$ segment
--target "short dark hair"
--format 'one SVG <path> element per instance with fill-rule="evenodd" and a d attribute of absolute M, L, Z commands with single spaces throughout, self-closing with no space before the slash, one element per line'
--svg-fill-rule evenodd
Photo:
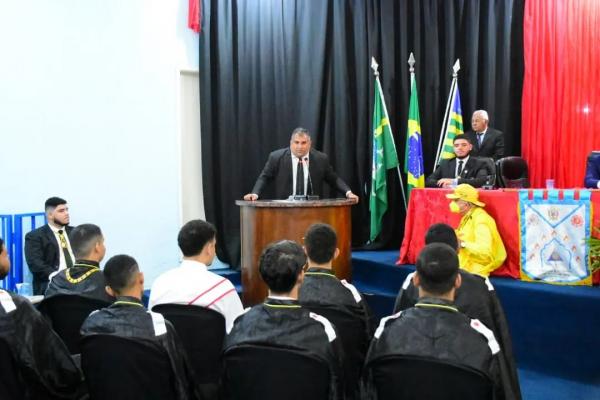
<path fill-rule="evenodd" d="M 337 238 L 336 233 L 330 225 L 321 223 L 317 223 L 310 226 L 305 235 L 304 242 L 307 254 L 309 259 L 317 263 L 322 264 L 329 262 L 333 259 L 337 243 Z"/>
<path fill-rule="evenodd" d="M 110 258 L 105 265 L 103 272 L 107 285 L 117 293 L 121 293 L 125 289 L 133 285 L 139 271 L 138 263 L 133 257 L 123 254 L 121 255 L 117 255 Z"/>
<path fill-rule="evenodd" d="M 425 246 L 418 256 L 416 264 L 416 270 L 420 280 L 422 288 L 426 291 L 434 295 L 443 295 L 448 293 L 453 288 L 459 268 L 459 261 L 456 251 L 446 244 L 440 243 L 433 243 Z"/>
<path fill-rule="evenodd" d="M 48 211 L 49 209 L 53 209 L 60 205 L 67 204 L 67 201 L 59 197 L 49 197 L 45 202 L 45 211 Z"/>
<path fill-rule="evenodd" d="M 308 129 L 302 127 L 298 127 L 294 129 L 291 136 L 291 138 L 292 140 L 295 135 L 307 136 L 310 140 L 311 137 L 310 133 L 308 130 Z"/>
<path fill-rule="evenodd" d="M 82 224 L 74 228 L 68 236 L 74 254 L 76 259 L 82 259 L 90 255 L 94 246 L 103 236 L 101 230 L 97 225 L 91 224 Z"/>
<path fill-rule="evenodd" d="M 466 135 L 462 134 L 458 134 L 460 135 L 456 135 L 453 139 L 453 143 L 458 140 L 465 140 L 471 144 L 473 143 L 471 141 Z"/>
<path fill-rule="evenodd" d="M 186 223 L 180 230 L 178 236 L 178 244 L 184 256 L 189 257 L 197 255 L 200 253 L 207 243 L 214 239 L 216 235 L 216 229 L 211 223 L 198 219 L 196 220 L 192 220 Z"/>
<path fill-rule="evenodd" d="M 443 243 L 449 246 L 454 249 L 458 249 L 458 240 L 456 234 L 454 230 L 450 225 L 443 223 L 437 223 L 430 226 L 426 233 L 425 238 L 425 244 L 438 243 Z"/>
<path fill-rule="evenodd" d="M 4 242 L 2 238 L 0 238 L 0 253 L 2 253 L 3 245 L 4 247 Z"/>
<path fill-rule="evenodd" d="M 296 242 L 289 240 L 285 240 L 269 244 L 264 250 L 260 257 L 259 264 L 259 272 L 263 280 L 272 292 L 279 293 L 286 293 L 292 290 L 303 267 L 306 263 L 306 256 L 301 246 Z"/>

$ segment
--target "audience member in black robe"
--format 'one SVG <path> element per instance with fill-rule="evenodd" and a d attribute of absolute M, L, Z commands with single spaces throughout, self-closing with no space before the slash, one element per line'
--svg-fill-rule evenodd
<path fill-rule="evenodd" d="M 82 224 L 73 229 L 69 237 L 76 261 L 73 267 L 62 270 L 52 277 L 45 294 L 45 300 L 58 295 L 74 295 L 104 301 L 109 305 L 114 299 L 105 290 L 105 280 L 100 268 L 99 264 L 104 257 L 106 252 L 103 235 L 99 227 L 92 224 Z"/>
<path fill-rule="evenodd" d="M 460 287 L 456 289 L 454 303 L 459 311 L 472 318 L 478 319 L 493 331 L 502 351 L 498 356 L 499 365 L 504 391 L 505 399 L 521 399 L 521 394 L 516 365 L 513 355 L 511 337 L 503 308 L 489 279 L 468 272 L 460 268 L 459 272 L 462 282 Z M 414 307 L 419 298 L 419 292 L 413 281 L 414 272 L 407 276 L 397 297 L 394 309 L 394 313 Z M 447 224 L 439 223 L 431 226 L 426 233 L 425 243 L 444 243 L 455 249 L 458 249 L 458 241 L 454 230 Z"/>
<path fill-rule="evenodd" d="M 171 323 L 164 319 L 162 315 L 146 310 L 141 300 L 144 287 L 144 278 L 135 259 L 126 255 L 118 255 L 111 258 L 106 264 L 104 271 L 107 285 L 106 289 L 116 300 L 113 304 L 106 308 L 93 312 L 82 325 L 81 333 L 84 337 L 97 334 L 110 335 L 140 340 L 147 344 L 164 349 L 169 358 L 169 362 L 173 369 L 176 393 L 179 400 L 201 398 L 196 393 L 191 380 L 190 372 L 182 346 Z"/>
<path fill-rule="evenodd" d="M 455 291 L 461 284 L 458 257 L 455 250 L 446 244 L 434 243 L 426 246 L 419 254 L 416 265 L 417 272 L 412 280 L 419 291 L 419 300 L 413 307 L 382 319 L 375 333 L 366 359 L 365 390 L 364 397 L 368 399 L 376 399 L 377 395 L 373 387 L 373 379 L 369 365 L 373 361 L 390 355 L 421 357 L 455 365 L 471 368 L 488 376 L 494 384 L 494 398 L 504 398 L 498 363 L 498 355 L 501 351 L 492 331 L 478 320 L 470 318 L 458 310 L 454 303 Z"/>
<path fill-rule="evenodd" d="M 366 302 L 355 287 L 344 280 L 340 280 L 335 276 L 332 265 L 333 260 L 338 257 L 337 238 L 335 231 L 328 224 L 314 224 L 307 231 L 304 238 L 304 245 L 308 261 L 308 267 L 299 294 L 299 300 L 301 305 L 325 316 L 335 325 L 343 346 L 345 365 L 346 398 L 358 398 L 358 380 L 361 373 L 361 369 L 372 334 L 372 323 L 370 310 Z M 341 325 L 353 327 L 362 325 L 362 332 L 352 331 L 345 332 Z"/>
<path fill-rule="evenodd" d="M 59 337 L 53 331 L 45 319 L 32 305 L 26 298 L 0 289 L 0 339 L 11 352 L 14 359 L 15 371 L 10 371 L 3 367 L 0 378 L 2 390 L 0 398 L 9 399 L 14 397 L 29 399 L 79 399 L 84 387 L 81 373 L 66 347 Z M 1 238 L 0 241 L 0 279 L 4 279 L 8 273 L 10 266 L 7 251 Z M 10 361 L 5 358 L 2 363 L 5 367 Z M 24 397 L 17 397 L 20 392 Z"/>
<path fill-rule="evenodd" d="M 330 380 L 329 399 L 340 399 L 344 397 L 339 342 L 332 324 L 325 318 L 300 305 L 298 301 L 298 292 L 304 278 L 303 268 L 306 263 L 306 257 L 301 246 L 292 241 L 286 240 L 269 245 L 262 253 L 259 263 L 259 273 L 269 289 L 269 295 L 265 302 L 250 309 L 236 319 L 232 330 L 226 339 L 224 347 L 225 352 L 241 345 L 250 344 L 258 344 L 289 348 L 303 351 L 327 363 L 330 371 Z"/>

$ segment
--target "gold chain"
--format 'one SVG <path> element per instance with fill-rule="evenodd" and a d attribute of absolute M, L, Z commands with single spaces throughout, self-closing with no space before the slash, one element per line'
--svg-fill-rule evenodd
<path fill-rule="evenodd" d="M 93 268 L 78 278 L 72 278 L 70 274 L 70 270 L 71 268 L 66 269 L 65 274 L 66 274 L 66 278 L 70 283 L 75 284 L 82 282 L 84 280 L 94 273 L 99 271 L 101 270 L 97 267 L 88 265 L 84 265 Z"/>

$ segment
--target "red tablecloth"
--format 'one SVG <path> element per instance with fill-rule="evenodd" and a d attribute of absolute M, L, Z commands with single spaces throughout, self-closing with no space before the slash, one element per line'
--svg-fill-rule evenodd
<path fill-rule="evenodd" d="M 427 230 L 432 224 L 441 222 L 446 223 L 456 228 L 460 220 L 460 215 L 451 213 L 448 206 L 449 200 L 444 196 L 452 191 L 446 189 L 424 188 L 424 189 L 412 189 L 406 219 L 404 237 L 400 251 L 400 257 L 396 264 L 414 264 L 417 256 L 424 245 L 424 237 Z M 486 204 L 485 209 L 495 220 L 507 252 L 507 259 L 501 267 L 492 273 L 493 276 L 504 276 L 519 279 L 520 275 L 520 261 L 518 207 L 518 190 L 506 189 L 502 190 L 479 190 L 480 200 Z M 600 191 L 593 190 L 591 198 L 592 202 L 592 209 L 600 210 Z M 592 213 L 593 217 L 592 226 L 600 226 L 600 213 Z M 594 278 L 594 283 L 600 282 L 600 275 L 596 274 Z"/>

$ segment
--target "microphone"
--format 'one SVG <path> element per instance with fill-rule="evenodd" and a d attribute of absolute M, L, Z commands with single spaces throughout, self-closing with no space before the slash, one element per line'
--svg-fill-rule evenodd
<path fill-rule="evenodd" d="M 307 196 L 307 200 L 318 200 L 320 196 L 314 194 L 311 176 L 310 171 L 310 167 L 308 158 L 306 158 L 307 165 L 308 179 Z"/>

